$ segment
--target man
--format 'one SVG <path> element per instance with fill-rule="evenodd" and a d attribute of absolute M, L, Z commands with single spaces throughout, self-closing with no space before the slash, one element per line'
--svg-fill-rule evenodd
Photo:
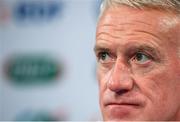
<path fill-rule="evenodd" d="M 100 106 L 104 120 L 114 120 L 112 121 L 127 120 L 180 120 L 180 0 L 104 0 L 102 6 L 101 15 L 97 27 L 95 51 L 98 64 L 97 71 L 100 93 Z"/>

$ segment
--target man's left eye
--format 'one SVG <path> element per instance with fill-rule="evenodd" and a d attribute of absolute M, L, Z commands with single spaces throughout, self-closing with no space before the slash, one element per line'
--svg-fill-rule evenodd
<path fill-rule="evenodd" d="M 150 61 L 152 59 L 147 55 L 143 53 L 139 52 L 135 54 L 132 60 L 139 64 L 144 64 Z"/>

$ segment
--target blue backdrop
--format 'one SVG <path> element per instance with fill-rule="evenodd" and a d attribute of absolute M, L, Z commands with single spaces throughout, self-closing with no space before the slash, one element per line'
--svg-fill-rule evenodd
<path fill-rule="evenodd" d="M 0 0 L 0 7 L 0 69 L 0 120 L 50 120 L 101 120 L 98 101 L 98 85 L 96 79 L 96 62 L 93 50 L 93 48 L 95 41 L 95 35 L 96 23 L 99 10 L 100 0 Z"/>

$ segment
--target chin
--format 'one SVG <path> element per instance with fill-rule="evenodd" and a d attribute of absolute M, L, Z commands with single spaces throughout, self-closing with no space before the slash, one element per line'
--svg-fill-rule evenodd
<path fill-rule="evenodd" d="M 103 120 L 108 121 L 132 121 L 135 120 L 133 121 L 137 120 L 135 121 L 141 120 L 145 120 L 145 119 L 142 114 L 143 113 L 141 108 L 140 107 L 136 107 L 127 105 L 113 105 L 106 107 L 104 110 L 103 116 Z"/>
<path fill-rule="evenodd" d="M 103 114 L 103 120 L 106 121 L 144 121 L 151 120 L 144 116 L 143 113 L 144 112 L 137 111 L 139 112 L 135 111 L 137 112 L 129 111 L 123 111 L 123 112 L 118 110 L 117 111 L 113 111 L 106 113 Z"/>
<path fill-rule="evenodd" d="M 136 116 L 131 116 L 127 117 L 129 116 L 125 117 L 121 117 L 107 116 L 109 117 L 104 117 L 103 120 L 106 121 L 146 121 L 148 120 L 142 117 Z"/>

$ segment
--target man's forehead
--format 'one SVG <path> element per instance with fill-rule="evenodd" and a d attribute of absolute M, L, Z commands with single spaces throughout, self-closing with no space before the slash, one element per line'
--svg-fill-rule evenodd
<path fill-rule="evenodd" d="M 180 37 L 178 33 L 180 33 L 180 17 L 177 16 L 177 14 L 170 12 L 150 9 L 151 10 L 141 10 L 125 6 L 118 6 L 120 7 L 109 8 L 105 11 L 103 15 L 102 15 L 98 24 L 97 30 L 97 34 L 100 33 L 111 30 L 113 26 L 115 28 L 113 29 L 118 29 L 123 28 L 127 30 L 128 30 L 130 26 L 135 26 L 132 28 L 137 29 L 148 30 L 149 32 L 156 33 L 158 37 L 159 36 L 160 36 L 164 39 L 167 39 L 167 37 L 169 41 L 177 41 Z M 127 24 L 128 26 L 124 25 Z"/>
<path fill-rule="evenodd" d="M 99 25 L 108 24 L 118 24 L 132 22 L 138 21 L 143 23 L 143 22 L 147 24 L 153 25 L 157 28 L 161 28 L 163 32 L 164 31 L 168 31 L 168 29 L 173 28 L 178 24 L 180 23 L 180 20 L 178 16 L 177 18 L 177 14 L 170 12 L 172 13 L 170 13 L 166 11 L 162 11 L 154 9 L 146 9 L 142 10 L 129 7 L 125 6 L 118 6 L 116 7 L 112 7 L 107 9 L 104 13 L 100 19 L 99 24 Z"/>

